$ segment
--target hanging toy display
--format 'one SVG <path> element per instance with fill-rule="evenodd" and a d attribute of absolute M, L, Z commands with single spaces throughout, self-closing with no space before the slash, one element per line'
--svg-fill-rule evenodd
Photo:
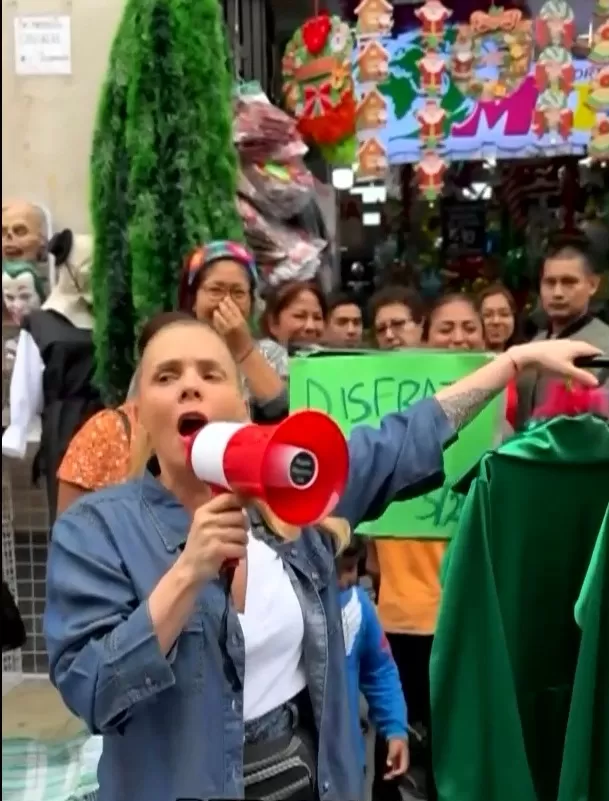
<path fill-rule="evenodd" d="M 429 50 L 434 50 L 438 48 L 444 39 L 446 28 L 446 22 L 449 20 L 453 13 L 450 9 L 446 8 L 440 0 L 427 0 L 420 8 L 416 9 L 414 13 L 421 24 L 421 37 L 424 47 Z"/>
<path fill-rule="evenodd" d="M 387 36 L 391 33 L 393 22 L 393 6 L 385 0 L 362 0 L 354 11 L 357 17 L 356 30 L 357 49 L 356 66 L 360 92 L 356 118 L 358 145 L 356 164 L 358 179 L 384 179 L 389 167 L 388 154 L 379 132 L 386 127 L 388 115 L 387 101 L 378 87 L 388 78 L 390 56 L 382 41 L 382 37 Z"/>
<path fill-rule="evenodd" d="M 452 48 L 449 68 L 454 78 L 468 95 L 488 102 L 503 98 L 512 93 L 518 88 L 529 73 L 532 51 L 531 23 L 523 18 L 522 11 L 515 9 L 507 10 L 492 3 L 488 11 L 475 11 L 469 16 L 469 25 L 460 25 Z"/>
<path fill-rule="evenodd" d="M 354 162 L 357 144 L 355 136 L 356 104 L 351 66 L 353 39 L 349 26 L 340 17 L 322 13 L 307 20 L 295 33 L 287 45 L 282 62 L 283 95 L 287 109 L 295 116 L 301 135 L 307 140 L 316 144 L 328 162 L 334 165 L 350 165 Z"/>
<path fill-rule="evenodd" d="M 591 137 L 588 149 L 590 157 L 597 161 L 604 161 L 609 160 L 609 0 L 599 0 L 595 8 L 595 15 L 596 27 L 593 34 L 589 60 L 600 67 L 592 79 L 587 104 L 596 114 L 596 119 L 591 132 Z"/>
<path fill-rule="evenodd" d="M 447 64 L 440 52 L 446 31 L 446 22 L 452 14 L 439 0 L 429 0 L 414 13 L 421 22 L 421 38 L 423 49 L 423 57 L 417 62 L 421 78 L 421 91 L 425 98 L 422 106 L 416 114 L 416 118 L 419 123 L 418 136 L 421 148 L 421 159 L 415 171 L 417 185 L 422 195 L 433 205 L 443 191 L 445 175 L 447 171 L 447 163 L 438 153 L 446 134 L 446 124 L 447 116 L 438 99 L 442 92 L 442 86 Z"/>
<path fill-rule="evenodd" d="M 439 155 L 435 150 L 427 150 L 422 155 L 421 159 L 415 169 L 415 175 L 418 187 L 424 198 L 430 203 L 434 203 L 442 193 L 445 177 L 448 167 L 446 160 Z"/>
<path fill-rule="evenodd" d="M 560 140 L 567 141 L 572 133 L 574 117 L 573 112 L 568 106 L 569 97 L 573 88 L 574 74 L 573 60 L 571 52 L 575 35 L 575 18 L 572 8 L 563 0 L 549 0 L 542 7 L 535 23 L 535 41 L 541 51 L 538 57 L 535 77 L 539 94 L 534 112 L 532 129 L 539 139 L 548 138 L 548 145 L 557 145 Z"/>

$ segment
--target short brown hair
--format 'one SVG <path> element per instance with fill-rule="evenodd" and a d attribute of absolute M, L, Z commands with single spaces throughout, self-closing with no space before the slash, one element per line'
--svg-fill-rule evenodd
<path fill-rule="evenodd" d="M 372 295 L 368 306 L 369 322 L 373 326 L 378 312 L 383 308 L 390 305 L 397 304 L 405 306 L 409 311 L 412 317 L 414 323 L 419 324 L 425 319 L 425 308 L 422 300 L 416 291 L 399 285 L 390 285 L 380 289 Z"/>
<path fill-rule="evenodd" d="M 320 306 L 324 320 L 327 318 L 328 310 L 326 298 L 319 285 L 313 281 L 304 282 L 300 281 L 289 281 L 270 289 L 265 298 L 265 308 L 260 321 L 261 332 L 267 337 L 272 337 L 270 323 L 277 320 L 281 313 L 293 303 L 301 293 L 306 291 L 312 293 L 316 298 Z"/>

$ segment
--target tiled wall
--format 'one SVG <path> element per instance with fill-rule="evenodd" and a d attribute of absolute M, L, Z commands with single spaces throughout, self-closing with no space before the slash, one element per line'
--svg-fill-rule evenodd
<path fill-rule="evenodd" d="M 45 581 L 48 540 L 48 515 L 45 493 L 32 486 L 31 477 L 32 460 L 38 446 L 31 444 L 24 462 L 3 458 L 3 474 L 8 481 L 4 491 L 9 493 L 12 507 L 12 521 L 7 520 L 6 525 L 12 525 L 15 545 L 15 582 L 11 588 L 16 592 L 16 599 L 27 631 L 27 641 L 21 653 L 21 669 L 26 673 L 45 674 L 49 667 L 41 629 L 45 595 Z M 6 423 L 6 408 L 8 404 L 8 391 L 10 380 L 10 372 L 4 368 L 3 358 L 2 404 L 3 408 L 3 428 Z M 3 322 L 3 351 L 5 339 L 16 332 Z"/>

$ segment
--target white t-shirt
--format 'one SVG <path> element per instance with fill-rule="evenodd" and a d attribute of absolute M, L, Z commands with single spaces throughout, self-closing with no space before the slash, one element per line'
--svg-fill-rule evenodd
<path fill-rule="evenodd" d="M 245 647 L 244 719 L 248 721 L 259 717 L 291 699 L 301 691 L 306 685 L 303 657 L 304 624 L 301 607 L 280 557 L 269 546 L 252 536 L 250 531 L 247 552 L 247 581 L 244 613 L 239 615 Z"/>

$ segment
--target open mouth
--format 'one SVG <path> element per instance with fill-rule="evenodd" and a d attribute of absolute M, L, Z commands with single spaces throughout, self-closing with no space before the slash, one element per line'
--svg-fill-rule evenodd
<path fill-rule="evenodd" d="M 190 437 L 198 433 L 208 422 L 206 417 L 200 413 L 190 412 L 182 415 L 178 421 L 178 431 L 181 437 Z"/>

